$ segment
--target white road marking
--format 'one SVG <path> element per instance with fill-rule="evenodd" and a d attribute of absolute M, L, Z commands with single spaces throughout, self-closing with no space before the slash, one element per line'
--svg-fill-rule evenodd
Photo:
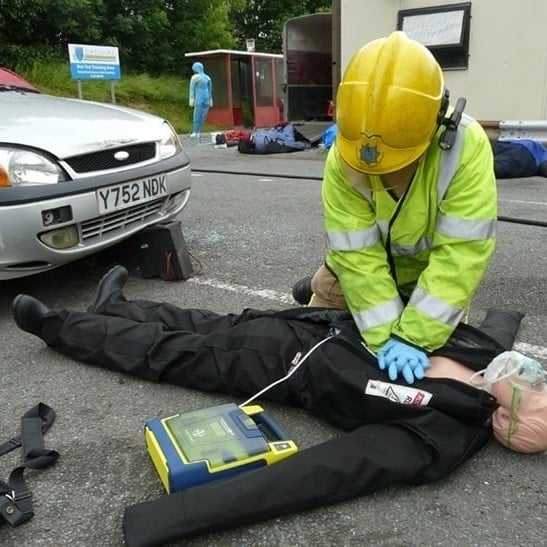
<path fill-rule="evenodd" d="M 292 295 L 269 289 L 256 289 L 243 285 L 226 283 L 219 280 L 213 279 L 193 277 L 187 280 L 198 285 L 203 285 L 236 293 L 248 296 L 261 298 L 281 303 L 295 305 Z"/>
<path fill-rule="evenodd" d="M 505 200 L 503 199 L 498 201 L 500 201 L 500 203 L 516 203 L 521 204 L 536 205 L 547 206 L 547 202 L 530 201 L 518 200 L 513 200 L 509 199 Z"/>
<path fill-rule="evenodd" d="M 547 364 L 547 348 L 545 347 L 530 344 L 523 342 L 517 342 L 514 347 L 514 349 L 528 355 L 536 358 L 537 359 L 545 361 Z"/>
<path fill-rule="evenodd" d="M 198 285 L 207 286 L 251 297 L 254 297 L 294 306 L 298 305 L 294 300 L 290 294 L 279 291 L 268 289 L 258 289 L 249 287 L 245 285 L 227 283 L 216 279 L 193 277 L 186 281 Z M 547 347 L 539 346 L 523 342 L 516 342 L 514 349 L 535 358 L 547 363 Z"/>
<path fill-rule="evenodd" d="M 268 178 L 258 178 L 259 182 L 272 182 L 273 180 L 274 179 Z"/>
<path fill-rule="evenodd" d="M 202 174 L 193 172 L 192 171 L 191 176 L 196 177 L 201 177 L 204 175 Z"/>

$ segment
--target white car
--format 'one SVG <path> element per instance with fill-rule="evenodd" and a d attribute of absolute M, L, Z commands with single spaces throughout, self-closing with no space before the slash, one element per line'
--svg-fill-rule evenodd
<path fill-rule="evenodd" d="M 174 130 L 169 123 L 158 117 L 134 110 L 112 105 L 39 94 L 26 82 L 8 71 L 0 69 L 0 280 L 25 276 L 57 267 L 115 244 L 148 226 L 172 219 L 184 208 L 189 198 L 191 186 L 190 163 Z"/>

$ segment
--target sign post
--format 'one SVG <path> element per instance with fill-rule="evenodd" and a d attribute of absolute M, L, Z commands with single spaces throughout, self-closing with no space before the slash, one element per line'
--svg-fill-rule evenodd
<path fill-rule="evenodd" d="M 72 79 L 77 81 L 78 91 L 78 97 L 82 99 L 82 88 L 81 84 L 82 80 L 107 80 L 111 81 L 111 91 L 112 103 L 116 104 L 115 89 L 115 80 L 119 80 L 121 76 L 118 47 L 107 46 L 76 44 L 68 44 L 71 75 Z"/>

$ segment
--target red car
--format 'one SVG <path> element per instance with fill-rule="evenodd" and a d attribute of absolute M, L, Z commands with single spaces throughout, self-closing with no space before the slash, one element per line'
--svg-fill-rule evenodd
<path fill-rule="evenodd" d="M 6 68 L 0 67 L 0 85 L 5 86 L 12 86 L 15 88 L 22 88 L 29 91 L 33 91 L 38 92 L 34 87 L 20 76 L 10 70 Z"/>

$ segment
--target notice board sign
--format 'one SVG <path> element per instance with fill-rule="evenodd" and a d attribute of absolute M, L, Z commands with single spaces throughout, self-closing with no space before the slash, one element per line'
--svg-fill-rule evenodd
<path fill-rule="evenodd" d="M 408 16 L 403 18 L 402 29 L 409 37 L 421 43 L 426 46 L 461 46 L 463 38 L 464 18 L 464 9 L 444 12 L 431 13 Z"/>
<path fill-rule="evenodd" d="M 471 2 L 464 2 L 421 8 L 408 9 L 399 11 L 397 29 L 403 31 L 411 38 L 425 45 L 435 57 L 443 69 L 464 69 L 468 67 L 469 57 L 469 45 L 471 18 Z"/>
<path fill-rule="evenodd" d="M 118 47 L 109 46 L 91 45 L 77 44 L 68 44 L 71 74 L 72 80 L 119 80 L 121 76 Z"/>

